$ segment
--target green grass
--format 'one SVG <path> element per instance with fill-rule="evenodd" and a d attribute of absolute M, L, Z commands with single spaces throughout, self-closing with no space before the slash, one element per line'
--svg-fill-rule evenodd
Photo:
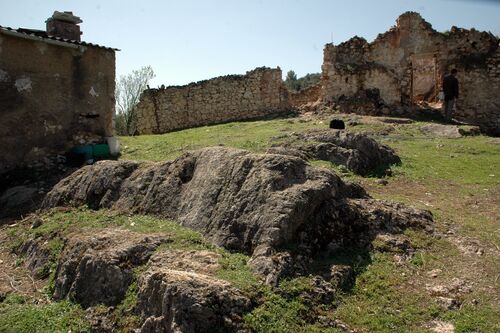
<path fill-rule="evenodd" d="M 297 299 L 289 300 L 271 292 L 265 299 L 263 304 L 255 309 L 244 317 L 246 326 L 258 332 L 280 333 L 297 332 L 301 331 L 306 324 L 305 318 L 308 314 L 308 308 Z"/>
<path fill-rule="evenodd" d="M 289 119 L 279 119 L 264 121 L 238 122 L 195 128 L 159 135 L 146 135 L 133 137 L 129 136 L 120 137 L 122 152 L 121 159 L 140 160 L 150 160 L 154 161 L 174 159 L 187 150 L 192 150 L 209 146 L 222 145 L 258 152 L 266 151 L 272 138 L 286 134 L 313 128 L 325 128 L 329 125 L 322 120 L 314 121 L 300 121 L 296 118 Z"/>
<path fill-rule="evenodd" d="M 462 333 L 477 332 L 486 333 L 495 333 L 500 331 L 500 318 L 498 309 L 496 309 L 489 305 L 479 307 L 469 304 L 465 304 L 460 309 L 448 312 L 440 316 L 441 319 L 453 322 L 455 326 L 455 333 Z"/>
<path fill-rule="evenodd" d="M 313 291 L 313 287 L 311 282 L 311 278 L 306 276 L 302 276 L 304 277 L 299 277 L 291 279 L 285 279 L 280 282 L 279 286 L 280 290 L 286 294 L 290 297 L 294 298 L 300 296 L 301 293 Z"/>
<path fill-rule="evenodd" d="M 12 247 L 14 248 L 29 239 L 34 239 L 41 238 L 49 240 L 48 246 L 52 248 L 55 252 L 60 251 L 62 247 L 61 239 L 69 234 L 73 232 L 82 232 L 93 231 L 97 229 L 114 228 L 121 228 L 135 232 L 142 233 L 161 233 L 170 236 L 169 241 L 165 246 L 169 248 L 182 249 L 204 249 L 214 247 L 204 240 L 201 234 L 197 232 L 181 226 L 173 221 L 144 215 L 129 215 L 103 209 L 96 211 L 81 207 L 73 209 L 54 209 L 44 213 L 40 217 L 43 221 L 42 225 L 35 229 L 31 229 L 29 225 L 21 224 L 13 228 L 9 232 L 12 239 Z"/>
<path fill-rule="evenodd" d="M 115 308 L 114 313 L 117 320 L 117 324 L 121 331 L 129 330 L 137 327 L 140 323 L 140 318 L 136 310 L 136 307 L 138 299 L 138 289 L 137 280 L 140 273 L 144 270 L 144 266 L 140 266 L 142 267 L 137 267 L 134 271 L 134 279 L 128 288 L 125 297 L 119 305 Z"/>
<path fill-rule="evenodd" d="M 363 328 L 376 332 L 393 332 L 404 327 L 407 332 L 414 332 L 425 322 L 432 320 L 431 313 L 436 311 L 433 307 L 429 308 L 430 300 L 424 295 L 418 294 L 411 290 L 401 290 L 407 278 L 397 273 L 389 254 L 375 254 L 372 264 L 362 273 L 358 276 L 353 290 L 349 293 L 345 294 L 335 315 L 354 327 Z"/>
<path fill-rule="evenodd" d="M 249 257 L 243 254 L 235 253 L 230 253 L 219 248 L 218 252 L 221 256 L 219 263 L 221 267 L 216 273 L 216 277 L 229 282 L 235 287 L 247 291 L 256 286 L 260 283 L 257 277 L 252 272 L 248 264 Z"/>
<path fill-rule="evenodd" d="M 21 333 L 70 332 L 90 332 L 90 326 L 83 318 L 85 313 L 79 306 L 66 301 L 56 302 L 48 304 L 31 304 L 23 297 L 11 293 L 0 305 L 0 332 L 11 333 Z"/>
<path fill-rule="evenodd" d="M 453 139 L 435 139 L 429 138 L 413 140 L 391 140 L 387 142 L 395 149 L 402 159 L 403 163 L 393 168 L 397 176 L 422 181 L 426 184 L 439 186 L 439 182 L 448 181 L 465 186 L 476 185 L 488 188 L 499 185 L 500 157 L 500 140 L 482 136 Z"/>

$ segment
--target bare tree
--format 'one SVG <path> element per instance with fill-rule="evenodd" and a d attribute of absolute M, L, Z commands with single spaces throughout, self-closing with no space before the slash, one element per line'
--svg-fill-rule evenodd
<path fill-rule="evenodd" d="M 118 135 L 130 135 L 129 131 L 132 120 L 134 116 L 134 108 L 139 101 L 141 93 L 147 88 L 149 81 L 155 77 L 154 71 L 151 66 L 144 66 L 138 70 L 134 70 L 130 74 L 121 76 L 116 85 L 115 95 L 116 99 L 116 109 L 115 128 Z"/>

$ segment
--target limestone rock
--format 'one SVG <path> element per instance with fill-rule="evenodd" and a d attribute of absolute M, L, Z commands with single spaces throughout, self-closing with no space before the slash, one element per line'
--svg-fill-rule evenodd
<path fill-rule="evenodd" d="M 119 229 L 109 229 L 96 235 L 89 234 L 83 235 L 72 235 L 67 241 L 57 269 L 56 274 L 54 298 L 58 299 L 69 298 L 85 307 L 98 304 L 115 305 L 121 302 L 133 277 L 132 267 L 140 265 L 146 262 L 157 247 L 162 243 L 163 239 L 159 236 L 150 236 L 138 234 Z"/>
<path fill-rule="evenodd" d="M 263 245 L 256 248 L 249 263 L 255 273 L 265 276 L 265 284 L 276 286 L 281 278 L 288 275 L 290 275 L 295 271 L 294 259 L 289 252 L 276 252 L 273 248 Z"/>
<path fill-rule="evenodd" d="M 438 321 L 437 320 L 430 323 L 432 324 L 431 331 L 438 333 L 455 333 L 455 328 L 453 324 L 448 322 Z"/>
<path fill-rule="evenodd" d="M 423 230 L 429 232 L 433 232 L 432 213 L 429 211 L 417 209 L 403 205 L 404 204 L 377 200 L 361 198 L 362 199 L 349 199 L 349 209 L 343 212 L 349 215 L 344 217 L 346 220 L 351 221 L 350 226 L 353 228 L 365 228 L 373 233 L 376 232 L 377 234 L 383 231 L 390 233 L 397 234 L 408 228 Z"/>
<path fill-rule="evenodd" d="M 250 310 L 251 302 L 241 292 L 235 289 L 227 282 L 212 277 L 220 267 L 219 263 L 220 255 L 209 251 L 165 250 L 157 253 L 150 258 L 145 272 L 140 275 L 138 282 L 138 301 L 135 312 L 141 317 L 142 324 L 138 332 L 205 332 L 218 331 L 231 332 L 236 331 L 242 325 L 242 315 Z"/>
<path fill-rule="evenodd" d="M 453 125 L 431 124 L 426 124 L 419 129 L 425 134 L 430 136 L 450 138 L 458 138 L 463 136 L 467 136 L 476 135 L 480 134 L 480 130 L 479 127 L 473 126 L 461 126 Z"/>
<path fill-rule="evenodd" d="M 250 300 L 244 296 L 237 290 L 233 288 L 226 282 L 201 274 L 170 269 L 163 267 L 155 267 L 145 272 L 140 278 L 138 284 L 139 288 L 138 309 L 145 320 L 139 332 L 144 333 L 171 332 L 227 332 L 236 331 L 242 321 L 242 315 L 250 309 Z"/>
<path fill-rule="evenodd" d="M 382 252 L 386 252 L 404 254 L 413 254 L 414 250 L 408 237 L 404 235 L 400 234 L 388 234 L 382 233 L 377 235 L 374 242 L 374 246 L 377 251 Z"/>
<path fill-rule="evenodd" d="M 411 124 L 415 122 L 414 120 L 407 118 L 388 117 L 377 117 L 376 120 L 383 123 L 394 124 Z"/>
<path fill-rule="evenodd" d="M 52 254 L 45 244 L 45 240 L 42 239 L 38 240 L 33 240 L 31 239 L 24 243 L 19 251 L 24 254 L 25 258 L 25 264 L 28 269 L 32 272 L 35 278 L 40 279 L 46 278 L 49 274 L 50 262 L 52 258 Z"/>
<path fill-rule="evenodd" d="M 45 208 L 63 205 L 77 206 L 85 204 L 93 208 L 107 207 L 120 210 L 154 214 L 174 219 L 184 226 L 200 231 L 216 244 L 234 250 L 250 253 L 261 244 L 277 247 L 286 242 L 296 240 L 297 230 L 316 216 L 321 218 L 325 203 L 336 198 L 340 200 L 352 189 L 344 184 L 340 178 L 327 170 L 317 169 L 307 164 L 304 160 L 287 156 L 267 154 L 261 155 L 223 147 L 213 147 L 185 154 L 173 162 L 150 163 L 142 165 L 132 162 L 103 161 L 81 169 L 59 183 L 47 196 L 43 204 Z"/>
<path fill-rule="evenodd" d="M 3 192 L 0 197 L 0 217 L 8 216 L 12 214 L 16 214 L 20 212 L 28 211 L 31 206 L 34 206 L 35 201 L 39 198 L 38 188 L 21 185 L 10 188 Z"/>
<path fill-rule="evenodd" d="M 361 175 L 366 175 L 391 164 L 396 164 L 402 162 L 392 149 L 387 146 L 383 145 L 363 134 L 351 133 L 346 131 L 326 129 L 327 130 L 313 130 L 302 133 L 296 133 L 291 136 L 288 141 L 283 144 L 276 145 L 268 150 L 269 153 L 274 153 L 298 156 L 304 156 L 310 159 L 316 159 L 328 161 L 337 165 L 344 165 L 350 170 Z"/>
<path fill-rule="evenodd" d="M 301 158 L 274 154 L 255 154 L 236 149 L 221 147 L 213 147 L 187 153 L 174 161 L 151 163 L 141 163 L 125 161 L 104 161 L 80 169 L 54 187 L 42 204 L 46 208 L 64 205 L 75 206 L 87 205 L 95 209 L 106 207 L 127 212 L 134 212 L 157 215 L 178 221 L 182 225 L 198 231 L 214 243 L 225 248 L 253 255 L 251 262 L 255 271 L 264 275 L 268 283 L 275 284 L 279 277 L 308 266 L 308 259 L 330 243 L 368 245 L 378 232 L 396 233 L 408 228 L 432 229 L 432 217 L 429 212 L 412 209 L 400 204 L 394 204 L 370 199 L 359 185 L 344 183 L 336 174 L 324 169 L 314 168 Z M 297 255 L 285 250 L 287 244 L 295 244 Z"/>
<path fill-rule="evenodd" d="M 336 288 L 346 289 L 351 287 L 354 283 L 355 277 L 354 271 L 352 267 L 347 265 L 332 265 L 326 275 L 325 278 L 330 281 L 331 284 Z"/>

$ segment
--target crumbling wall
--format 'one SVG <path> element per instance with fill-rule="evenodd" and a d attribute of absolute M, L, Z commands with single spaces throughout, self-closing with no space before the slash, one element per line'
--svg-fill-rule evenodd
<path fill-rule="evenodd" d="M 324 60 L 322 68 L 322 91 L 321 96 L 324 100 L 331 101 L 341 98 L 356 95 L 358 91 L 370 89 L 374 88 L 379 90 L 381 98 L 388 104 L 396 104 L 400 102 L 401 96 L 399 80 L 397 78 L 397 74 L 390 68 L 371 61 L 369 52 L 370 46 L 365 39 L 359 37 L 355 37 L 350 40 L 341 44 L 337 47 L 331 44 L 326 45 L 324 55 Z"/>
<path fill-rule="evenodd" d="M 137 134 L 166 133 L 170 131 L 192 127 L 226 122 L 231 121 L 259 118 L 288 111 L 289 107 L 286 97 L 287 93 L 282 81 L 281 69 L 272 69 L 263 67 L 248 72 L 244 75 L 233 75 L 220 77 L 183 86 L 173 86 L 162 89 L 149 89 L 144 91 L 135 110 L 135 118 L 132 125 L 131 132 Z"/>
<path fill-rule="evenodd" d="M 415 102 L 419 100 L 431 101 L 435 99 L 440 88 L 442 77 L 453 68 L 459 69 L 460 95 L 455 116 L 459 120 L 479 125 L 485 130 L 494 134 L 499 132 L 498 124 L 500 115 L 499 104 L 497 98 L 499 84 L 498 73 L 498 39 L 490 33 L 453 27 L 450 31 L 443 33 L 438 32 L 416 12 L 406 12 L 397 19 L 397 24 L 388 31 L 379 35 L 371 44 L 359 37 L 355 37 L 348 41 L 337 45 L 329 44 L 325 45 L 321 85 L 321 99 L 326 102 L 335 102 L 362 95 L 365 90 L 378 89 L 381 102 L 378 108 L 350 111 L 376 115 L 384 113 L 388 108 L 396 115 L 407 114 L 411 115 L 414 111 Z"/>
<path fill-rule="evenodd" d="M 113 50 L 66 43 L 49 43 L 0 33 L 0 143 L 0 174 L 13 168 L 42 163 L 55 154 L 62 153 L 74 145 L 90 142 L 113 134 L 114 93 L 115 85 L 115 56 Z"/>
<path fill-rule="evenodd" d="M 460 83 L 460 95 L 457 104 L 457 110 L 456 115 L 458 119 L 471 119 L 482 127 L 486 132 L 496 136 L 500 136 L 500 101 L 499 97 L 500 87 L 500 47 L 492 56 L 487 58 L 485 63 L 474 64 L 468 63 L 461 63 L 457 66 L 458 72 L 458 79 Z"/>
<path fill-rule="evenodd" d="M 320 83 L 311 86 L 300 90 L 296 92 L 288 92 L 288 101 L 291 107 L 297 109 L 309 103 L 313 103 L 319 100 L 322 87 Z"/>

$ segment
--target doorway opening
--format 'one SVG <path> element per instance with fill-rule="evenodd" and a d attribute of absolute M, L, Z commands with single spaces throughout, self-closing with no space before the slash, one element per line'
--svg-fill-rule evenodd
<path fill-rule="evenodd" d="M 424 104 L 433 107 L 440 107 L 432 104 L 439 104 L 438 97 L 440 86 L 440 79 L 437 62 L 436 54 L 432 53 L 424 53 L 422 54 L 413 54 L 411 57 L 411 100 L 413 105 L 420 105 Z"/>

